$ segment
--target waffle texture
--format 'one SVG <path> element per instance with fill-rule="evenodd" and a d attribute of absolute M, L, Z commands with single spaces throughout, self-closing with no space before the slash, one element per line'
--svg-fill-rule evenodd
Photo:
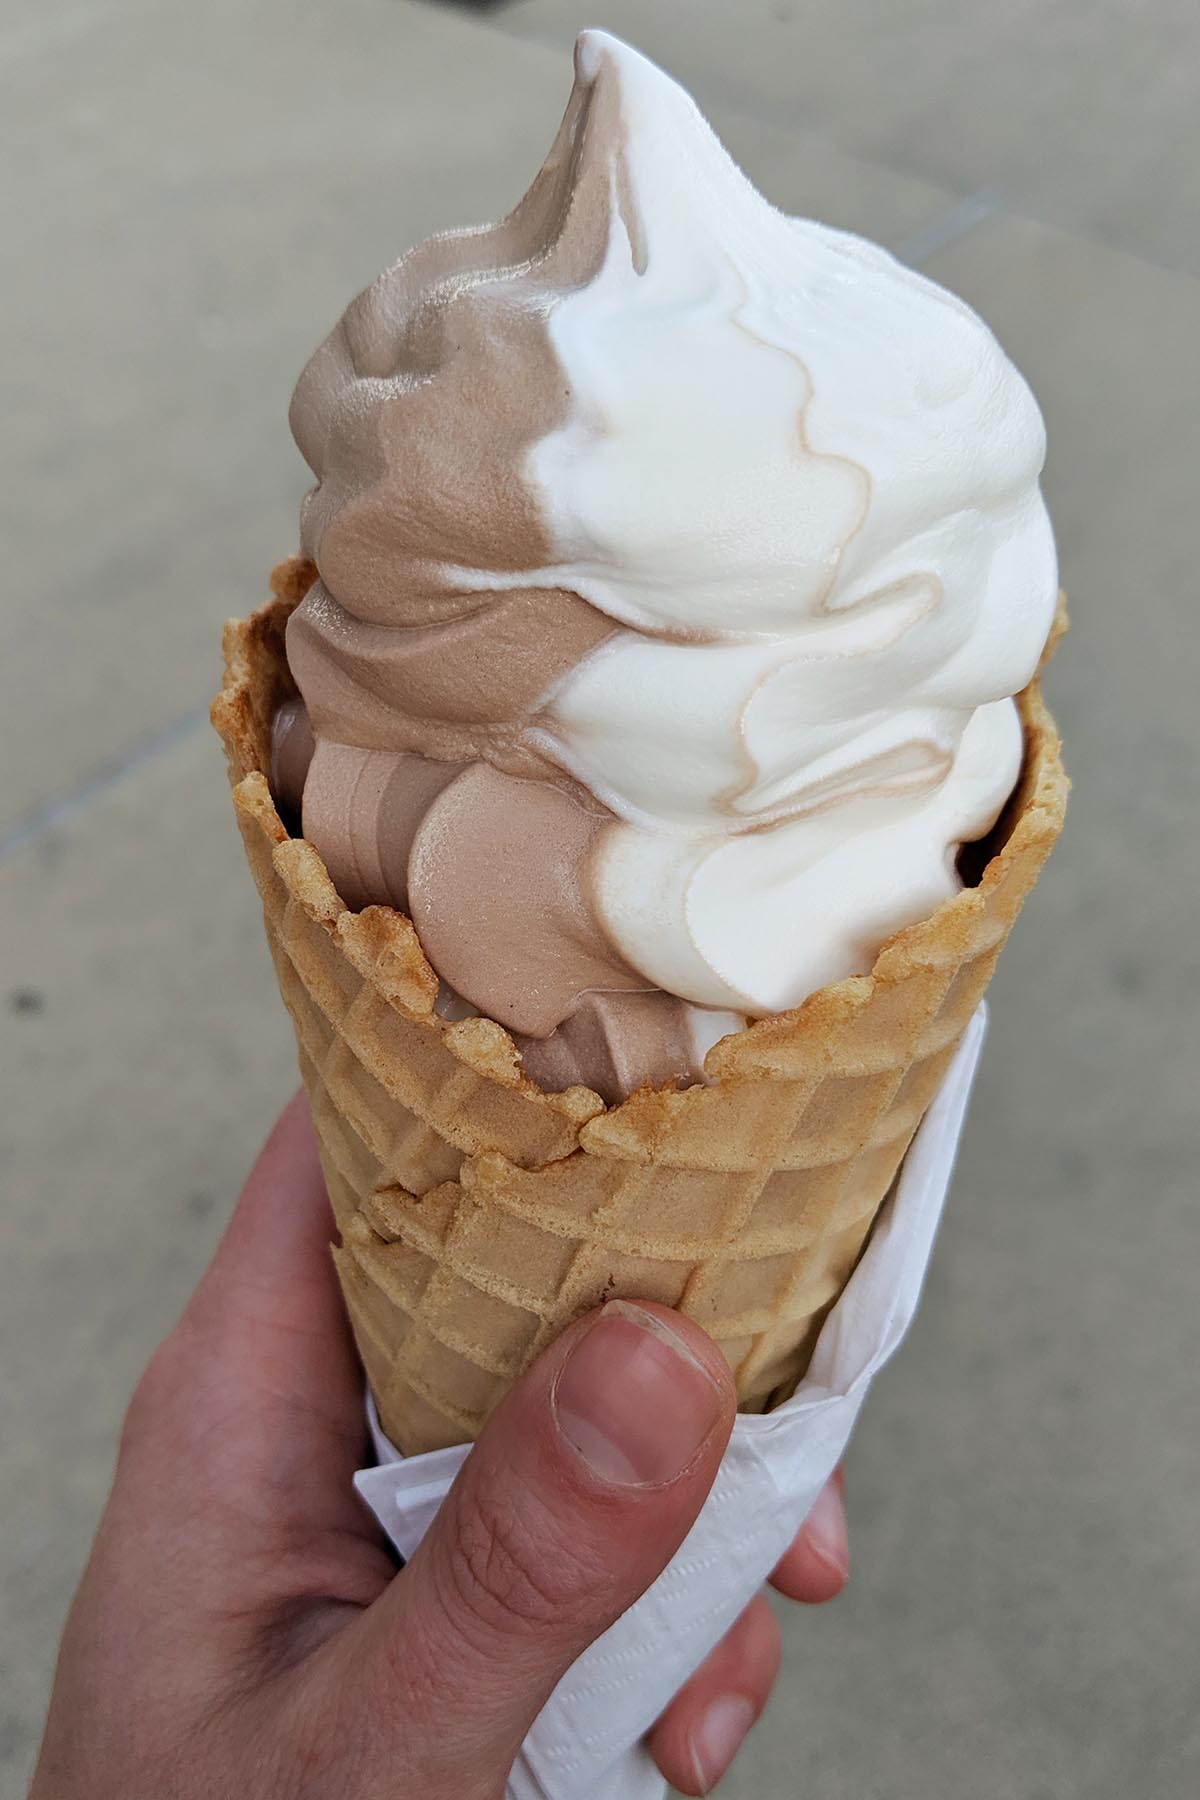
<path fill-rule="evenodd" d="M 268 790 L 270 727 L 277 704 L 294 692 L 284 656 L 284 625 L 316 572 L 292 558 L 272 575 L 273 598 L 249 619 L 226 626 L 226 676 L 212 716 L 226 748 L 234 801 L 283 997 L 292 1016 L 341 1243 L 333 1252 L 361 1356 L 388 1436 L 407 1454 L 472 1439 L 506 1388 L 571 1318 L 613 1296 L 656 1298 L 696 1318 L 719 1343 L 735 1372 L 741 1405 L 757 1411 L 788 1392 L 803 1373 L 824 1317 L 848 1280 L 912 1137 L 983 994 L 1012 925 L 1062 827 L 1067 791 L 1058 738 L 1035 681 L 1019 698 L 1027 748 L 1021 784 L 978 859 L 978 881 L 884 945 L 870 974 L 826 986 L 792 1011 L 760 1021 L 714 1046 L 706 1060 L 707 1086 L 639 1091 L 612 1108 L 582 1086 L 547 1095 L 525 1076 L 509 1034 L 483 1017 L 447 1024 L 432 1011 L 438 984 L 407 918 L 387 907 L 346 910 L 313 846 L 288 834 Z"/>

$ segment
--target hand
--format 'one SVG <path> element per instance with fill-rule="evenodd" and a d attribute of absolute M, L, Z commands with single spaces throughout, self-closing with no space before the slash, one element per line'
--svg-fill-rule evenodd
<path fill-rule="evenodd" d="M 128 1410 L 112 1492 L 66 1628 L 32 1800 L 442 1800 L 497 1800 L 524 1734 L 568 1665 L 650 1585 L 682 1542 L 710 1487 L 731 1428 L 736 1403 L 728 1367 L 696 1325 L 652 1303 L 611 1306 L 568 1329 L 495 1411 L 417 1554 L 400 1573 L 350 1482 L 366 1455 L 361 1381 L 328 1254 L 332 1226 L 306 1104 L 300 1097 L 286 1110 L 258 1161 L 215 1258 L 176 1328 L 153 1357 Z M 708 1790 L 767 1701 L 779 1661 L 778 1629 L 760 1595 L 659 1721 L 650 1746 L 665 1775 L 690 1795 Z M 783 1593 L 810 1600 L 829 1598 L 845 1580 L 845 1530 L 839 1490 L 831 1483 L 773 1580 Z"/>

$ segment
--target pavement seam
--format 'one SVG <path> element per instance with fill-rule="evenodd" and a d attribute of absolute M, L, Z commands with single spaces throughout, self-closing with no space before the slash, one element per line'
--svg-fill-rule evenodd
<path fill-rule="evenodd" d="M 893 252 L 899 260 L 915 268 L 922 267 L 937 254 L 969 235 L 981 224 L 1003 209 L 1002 195 L 996 187 L 988 185 L 980 188 L 954 204 L 896 245 Z"/>
<path fill-rule="evenodd" d="M 38 842 L 60 825 L 69 821 L 163 755 L 189 738 L 208 722 L 208 706 L 190 710 L 143 739 L 129 751 L 114 756 L 98 766 L 82 783 L 34 807 L 0 838 L 0 862 Z"/>

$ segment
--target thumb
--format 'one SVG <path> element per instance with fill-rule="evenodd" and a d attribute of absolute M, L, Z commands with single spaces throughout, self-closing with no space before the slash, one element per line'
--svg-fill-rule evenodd
<path fill-rule="evenodd" d="M 386 1684 L 376 1703 L 403 1736 L 407 1766 L 425 1777 L 417 1791 L 471 1799 L 499 1794 L 524 1736 L 557 1682 L 577 1656 L 630 1606 L 661 1573 L 685 1537 L 711 1487 L 733 1423 L 736 1401 L 729 1365 L 698 1326 L 653 1302 L 614 1302 L 570 1328 L 504 1400 L 486 1426 L 415 1557 L 362 1622 L 377 1641 L 367 1659 Z"/>

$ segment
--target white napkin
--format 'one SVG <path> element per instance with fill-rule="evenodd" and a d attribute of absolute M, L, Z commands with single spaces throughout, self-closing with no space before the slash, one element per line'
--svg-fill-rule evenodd
<path fill-rule="evenodd" d="M 661 1800 L 668 1790 L 640 1742 L 646 1731 L 752 1598 L 793 1538 L 846 1447 L 871 1379 L 898 1346 L 914 1314 L 944 1202 L 986 1026 L 983 1006 L 969 1026 L 937 1097 L 919 1129 L 861 1262 L 823 1328 L 808 1371 L 792 1399 L 768 1415 L 740 1415 L 708 1501 L 676 1557 L 644 1596 L 574 1663 L 535 1722 L 509 1778 L 508 1800 Z M 401 1555 L 412 1555 L 469 1450 L 466 1445 L 405 1459 L 387 1439 L 368 1403 L 378 1466 L 357 1473 L 354 1484 Z"/>

